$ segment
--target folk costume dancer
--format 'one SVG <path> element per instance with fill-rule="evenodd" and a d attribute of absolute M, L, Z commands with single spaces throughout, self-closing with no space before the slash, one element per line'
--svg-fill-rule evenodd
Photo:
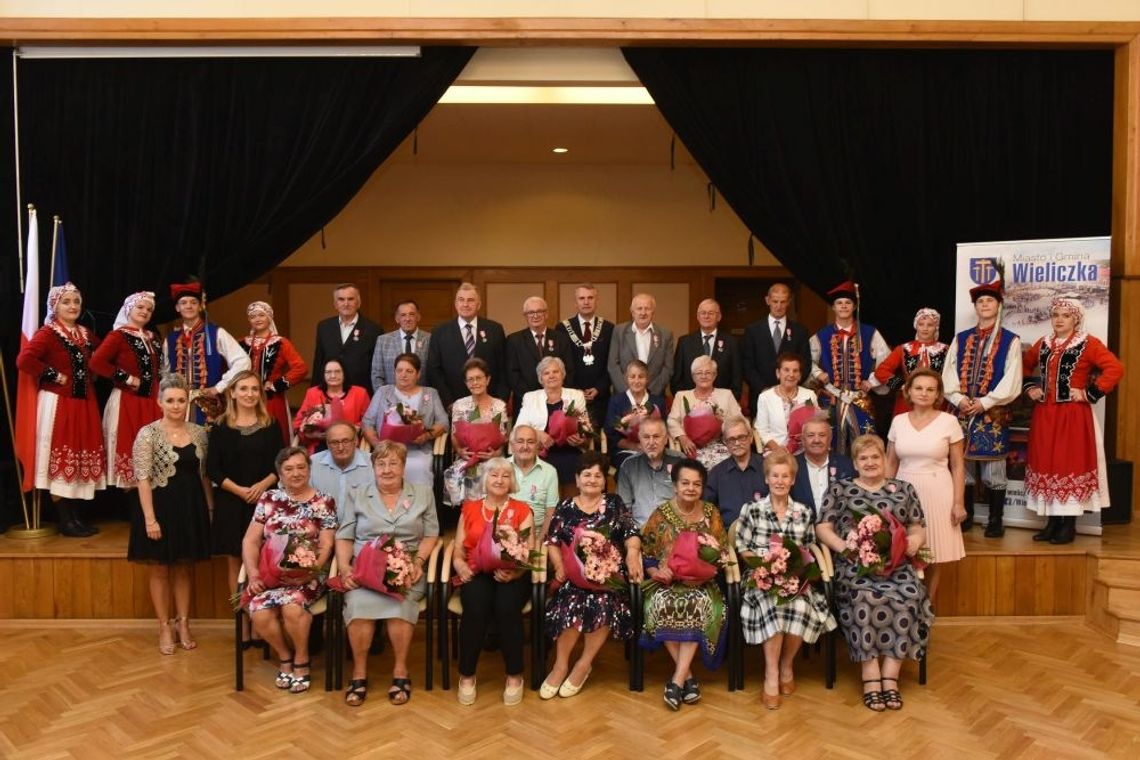
<path fill-rule="evenodd" d="M 292 417 L 286 396 L 288 389 L 305 378 L 308 368 L 291 341 L 280 335 L 274 321 L 274 313 L 272 307 L 264 301 L 255 301 L 246 308 L 252 331 L 241 340 L 242 349 L 248 354 L 252 370 L 260 379 L 266 394 L 268 411 L 276 420 L 281 431 L 283 444 L 290 440 Z"/>
<path fill-rule="evenodd" d="M 864 384 L 865 391 L 881 386 L 897 392 L 893 412 L 894 416 L 911 410 L 904 393 L 899 392 L 916 370 L 926 368 L 942 373 L 949 345 L 939 341 L 940 313 L 933 308 L 920 308 L 916 313 L 913 324 L 916 332 L 914 341 L 907 341 L 894 348 L 884 360 L 879 363 L 871 377 Z"/>
<path fill-rule="evenodd" d="M 859 300 L 859 285 L 846 280 L 827 293 L 835 317 L 834 322 L 827 324 L 811 338 L 812 376 L 821 386 L 821 408 L 834 410 L 834 450 L 846 454 L 850 443 L 861 434 L 875 432 L 875 424 L 872 405 L 863 387 L 877 365 L 889 355 L 890 349 L 875 327 L 860 322 L 858 314 Z"/>
<path fill-rule="evenodd" d="M 958 333 L 950 344 L 943 372 L 946 399 L 955 408 L 965 436 L 966 484 L 967 491 L 976 482 L 975 469 L 980 470 L 980 478 L 989 491 L 989 516 L 985 534 L 989 539 L 1004 536 L 1003 518 L 1007 486 L 1006 457 L 1009 450 L 1009 432 L 1011 413 L 1008 407 L 1020 394 L 1022 375 L 1022 355 L 1020 337 L 1000 325 L 1004 297 L 1003 282 L 999 280 L 972 288 L 970 294 L 978 319 L 976 326 Z M 965 503 L 968 518 L 960 526 L 964 532 L 973 528 L 974 499 L 968 493 Z"/>
<path fill-rule="evenodd" d="M 199 395 L 215 401 L 219 412 L 225 409 L 218 397 L 237 373 L 250 368 L 250 360 L 239 342 L 221 327 L 205 320 L 205 294 L 199 281 L 171 284 L 170 292 L 181 321 L 167 336 L 164 356 L 164 371 L 182 375 L 187 382 L 189 393 L 188 419 L 202 425 L 206 421 L 206 417 L 194 402 Z"/>

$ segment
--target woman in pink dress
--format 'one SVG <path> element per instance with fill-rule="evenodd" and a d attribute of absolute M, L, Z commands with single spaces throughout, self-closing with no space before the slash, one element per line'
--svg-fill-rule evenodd
<path fill-rule="evenodd" d="M 942 411 L 943 387 L 941 374 L 930 369 L 919 369 L 909 375 L 904 390 L 911 405 L 910 411 L 894 417 L 888 436 L 888 476 L 911 483 L 918 495 L 926 519 L 927 543 L 934 555 L 933 561 L 926 569 L 928 596 L 934 603 L 940 578 L 939 568 L 941 564 L 958 561 L 965 556 L 964 544 L 959 524 L 967 517 L 963 501 L 965 472 L 963 433 L 956 417 Z"/>

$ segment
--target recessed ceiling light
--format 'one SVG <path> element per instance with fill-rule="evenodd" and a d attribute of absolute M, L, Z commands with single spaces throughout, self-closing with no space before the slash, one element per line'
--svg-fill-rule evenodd
<path fill-rule="evenodd" d="M 562 147 L 556 147 L 552 149 L 552 153 L 559 154 L 563 154 L 568 153 L 568 148 Z"/>

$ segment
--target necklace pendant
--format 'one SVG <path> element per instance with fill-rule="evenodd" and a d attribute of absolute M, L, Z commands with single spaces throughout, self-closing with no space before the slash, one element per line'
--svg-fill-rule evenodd
<path fill-rule="evenodd" d="M 583 364 L 586 366 L 593 366 L 595 359 L 593 355 L 587 352 L 583 357 Z"/>

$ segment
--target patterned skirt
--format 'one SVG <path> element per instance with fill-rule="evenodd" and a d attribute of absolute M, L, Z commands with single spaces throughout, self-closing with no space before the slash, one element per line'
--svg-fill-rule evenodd
<path fill-rule="evenodd" d="M 805 643 L 813 643 L 825 632 L 835 629 L 837 624 L 829 608 L 825 595 L 815 587 L 809 587 L 806 593 L 779 606 L 766 594 L 754 589 L 745 592 L 742 603 L 741 618 L 745 641 L 749 644 L 760 644 L 778 634 L 797 636 L 803 639 Z"/>
<path fill-rule="evenodd" d="M 918 660 L 925 653 L 934 619 L 934 613 L 924 587 L 910 564 L 905 562 L 888 577 L 872 576 L 858 577 L 856 565 L 836 555 L 836 604 L 840 624 L 847 642 L 850 659 L 854 662 L 864 662 L 883 655 L 901 660 L 908 658 Z"/>
<path fill-rule="evenodd" d="M 548 601 L 545 620 L 546 633 L 549 639 L 554 639 L 567 629 L 573 628 L 583 633 L 589 633 L 606 626 L 610 628 L 612 637 L 616 639 L 629 639 L 633 633 L 630 608 L 627 596 L 619 592 L 586 590 L 567 582 L 555 590 Z"/>
<path fill-rule="evenodd" d="M 660 647 L 665 641 L 698 642 L 705 668 L 716 669 L 723 658 L 725 641 L 725 606 L 722 593 L 714 581 L 700 586 L 690 586 L 678 583 L 666 587 L 656 586 L 646 593 L 644 604 L 644 622 L 641 645 L 651 650 Z"/>

